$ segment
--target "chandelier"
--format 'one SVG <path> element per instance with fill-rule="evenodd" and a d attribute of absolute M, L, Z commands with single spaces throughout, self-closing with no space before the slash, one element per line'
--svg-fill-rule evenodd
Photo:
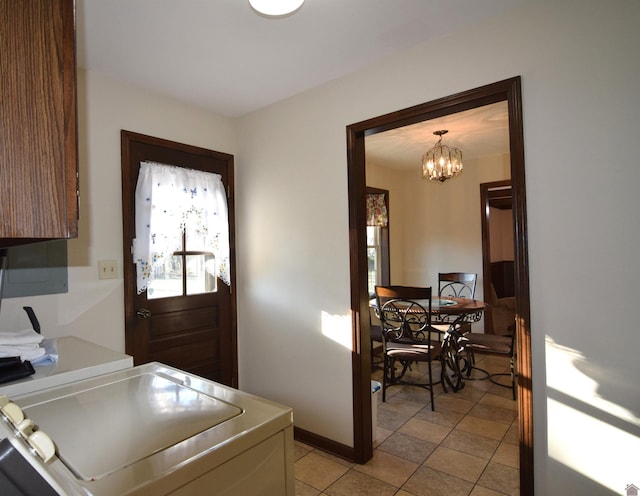
<path fill-rule="evenodd" d="M 423 174 L 423 178 L 431 180 L 436 180 L 443 182 L 461 173 L 463 168 L 462 159 L 462 153 L 458 148 L 446 146 L 442 144 L 442 136 L 448 132 L 448 130 L 439 130 L 432 133 L 440 137 L 438 142 L 422 156 Z"/>
<path fill-rule="evenodd" d="M 259 13 L 269 17 L 282 17 L 291 14 L 301 7 L 304 1 L 305 0 L 249 0 L 251 7 Z"/>

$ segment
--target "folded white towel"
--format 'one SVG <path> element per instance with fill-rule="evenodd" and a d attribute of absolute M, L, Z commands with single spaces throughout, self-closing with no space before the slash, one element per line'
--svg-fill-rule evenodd
<path fill-rule="evenodd" d="M 31 344 L 40 344 L 44 338 L 41 334 L 39 334 L 32 329 L 27 330 L 25 330 L 14 332 L 0 332 L 0 346 L 9 346 Z"/>
<path fill-rule="evenodd" d="M 28 360 L 30 361 L 41 357 L 45 355 L 45 348 L 41 347 L 37 345 L 25 345 L 8 347 L 6 346 L 0 346 L 0 357 L 8 357 L 19 356 L 23 361 Z"/>

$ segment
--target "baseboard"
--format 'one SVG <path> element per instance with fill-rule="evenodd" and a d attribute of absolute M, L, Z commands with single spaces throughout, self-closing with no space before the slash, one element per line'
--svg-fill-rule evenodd
<path fill-rule="evenodd" d="M 294 426 L 294 439 L 310 446 L 351 462 L 355 463 L 354 448 L 345 445 L 316 434 Z"/>

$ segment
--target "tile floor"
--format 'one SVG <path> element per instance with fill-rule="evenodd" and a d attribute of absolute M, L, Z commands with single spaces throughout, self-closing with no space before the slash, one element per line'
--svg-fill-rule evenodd
<path fill-rule="evenodd" d="M 296 441 L 295 453 L 296 496 L 392 496 L 461 495 L 482 496 L 519 494 L 517 403 L 511 399 L 511 389 L 496 386 L 486 380 L 467 381 L 464 389 L 457 393 L 443 393 L 440 384 L 435 387 L 435 412 L 431 411 L 428 391 L 416 387 L 396 386 L 387 389 L 387 400 L 384 404 L 379 394 L 377 412 L 377 438 L 374 442 L 373 458 L 364 465 L 351 463 Z M 487 357 L 477 361 L 479 366 L 495 372 L 508 370 L 508 361 L 500 358 Z M 381 371 L 373 373 L 373 380 L 381 380 Z"/>

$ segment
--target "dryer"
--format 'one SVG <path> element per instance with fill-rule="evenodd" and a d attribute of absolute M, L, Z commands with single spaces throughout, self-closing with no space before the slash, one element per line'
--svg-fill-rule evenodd
<path fill-rule="evenodd" d="M 152 363 L 12 398 L 0 397 L 0 484 L 15 484 L 16 494 L 36 495 L 53 494 L 66 496 L 161 495 L 187 496 L 199 495 L 294 496 L 293 454 L 293 414 L 290 408 L 158 363 Z M 29 489 L 37 480 L 41 484 L 35 489 Z"/>

